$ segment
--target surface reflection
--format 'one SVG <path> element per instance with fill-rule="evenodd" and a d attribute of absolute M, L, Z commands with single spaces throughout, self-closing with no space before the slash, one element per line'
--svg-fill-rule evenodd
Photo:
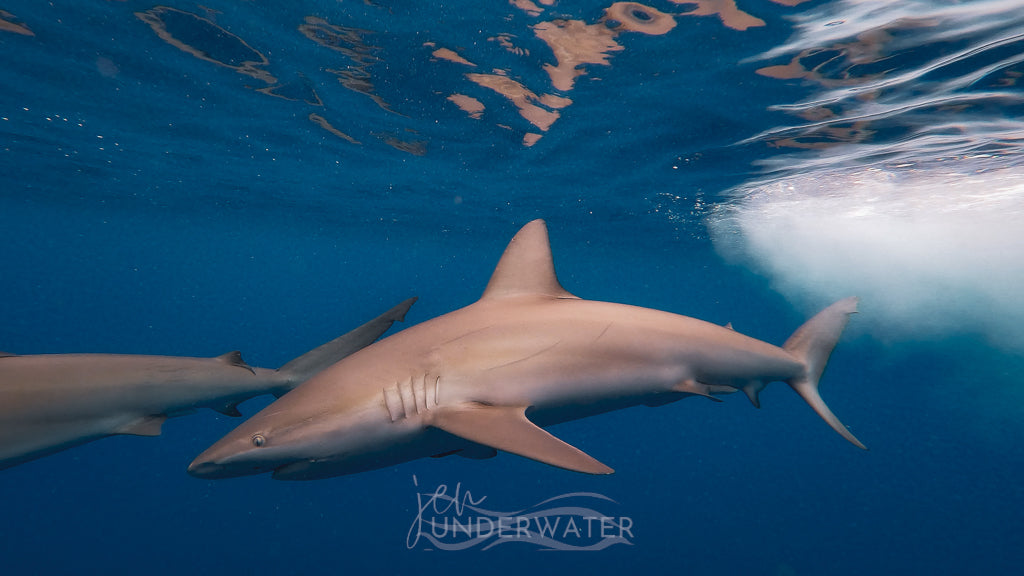
<path fill-rule="evenodd" d="M 264 68 L 270 63 L 263 54 L 253 48 L 241 38 L 231 33 L 207 18 L 175 8 L 164 6 L 158 6 L 146 11 L 134 13 L 137 17 L 151 27 L 160 39 L 198 59 L 231 69 L 239 73 L 264 82 L 269 85 L 276 84 L 277 79 Z"/>
<path fill-rule="evenodd" d="M 493 122 L 497 127 L 522 133 L 522 145 L 533 146 L 549 131 L 573 103 L 569 96 L 580 79 L 591 75 L 597 67 L 610 67 L 614 56 L 627 49 L 622 38 L 629 33 L 644 35 L 667 35 L 685 20 L 695 17 L 716 17 L 724 26 L 738 31 L 766 25 L 764 21 L 739 7 L 736 0 L 672 0 L 666 5 L 679 11 L 665 11 L 639 2 L 616 2 L 604 8 L 600 17 L 592 21 L 547 15 L 553 11 L 554 1 L 513 0 L 505 21 L 522 27 L 485 34 L 469 51 L 448 44 L 443 38 L 421 41 L 433 66 L 456 66 L 470 69 L 460 73 L 465 85 L 449 85 L 439 93 L 434 106 L 454 105 L 471 120 L 488 119 L 488 94 L 496 94 L 528 124 L 524 130 L 499 119 Z M 311 124 L 348 144 L 361 144 L 368 135 L 396 149 L 413 154 L 424 154 L 428 138 L 407 139 L 399 136 L 401 129 L 383 133 L 349 111 L 334 110 L 325 86 L 312 79 L 322 73 L 335 77 L 343 88 L 366 97 L 386 112 L 405 119 L 379 92 L 380 75 L 392 70 L 382 47 L 369 39 L 381 36 L 381 32 L 336 21 L 344 15 L 307 15 L 294 28 L 305 38 L 339 56 L 337 60 L 323 63 L 314 70 L 288 70 L 287 63 L 274 63 L 253 45 L 264 45 L 264 38 L 246 38 L 218 23 L 219 13 L 202 7 L 197 13 L 164 5 L 135 13 L 161 40 L 194 57 L 260 81 L 261 85 L 250 88 L 269 96 L 321 109 L 307 112 Z M 485 48 L 494 44 L 520 60 L 514 65 L 493 66 L 493 55 Z M 548 54 L 537 60 L 537 46 L 543 46 Z M 383 9 L 369 4 L 369 9 L 383 16 Z M 538 66 L 548 81 L 537 81 Z M 8 28 L 19 26 L 5 20 Z M 252 31 L 245 34 L 255 36 L 260 32 Z M 534 44 L 533 53 L 525 44 Z"/>
<path fill-rule="evenodd" d="M 531 146 L 539 141 L 561 116 L 561 111 L 573 103 L 566 94 L 573 90 L 578 79 L 589 74 L 592 66 L 610 66 L 613 55 L 626 49 L 618 38 L 624 33 L 633 32 L 651 35 L 668 35 L 677 25 L 676 16 L 647 5 L 634 2 L 617 2 L 605 8 L 601 18 L 591 24 L 581 20 L 559 18 L 538 22 L 530 26 L 533 36 L 545 44 L 555 61 L 544 63 L 543 68 L 551 83 L 534 89 L 513 78 L 516 74 L 510 69 L 497 69 L 490 73 L 468 72 L 463 75 L 470 82 L 502 95 L 535 130 L 527 131 L 523 138 L 523 145 Z M 719 15 L 727 25 L 745 29 L 744 20 L 733 2 L 698 2 L 698 8 L 681 16 Z M 485 110 L 484 103 L 461 90 L 449 94 L 448 99 L 474 119 L 481 119 Z M 529 56 L 531 51 L 516 44 L 518 36 L 509 31 L 487 38 L 511 53 L 520 56 Z M 438 48 L 431 53 L 436 58 L 472 67 L 478 66 L 469 59 L 448 48 Z M 531 2 L 512 2 L 514 6 L 533 17 L 541 17 L 546 9 Z M 427 42 L 425 46 L 435 48 L 435 42 Z"/>
<path fill-rule="evenodd" d="M 806 121 L 793 126 L 778 127 L 754 136 L 746 142 L 763 141 L 775 146 L 821 150 L 835 148 L 849 160 L 872 161 L 883 158 L 915 160 L 920 148 L 926 146 L 928 153 L 952 155 L 1004 148 L 1021 127 L 1015 120 L 1024 101 L 1017 86 L 1024 71 L 1024 14 L 1014 2 L 986 1 L 957 5 L 935 5 L 921 1 L 910 4 L 878 2 L 837 2 L 801 15 L 795 38 L 759 57 L 765 60 L 788 58 L 786 63 L 762 66 L 757 73 L 784 81 L 803 81 L 820 89 L 806 101 L 774 107 Z"/>

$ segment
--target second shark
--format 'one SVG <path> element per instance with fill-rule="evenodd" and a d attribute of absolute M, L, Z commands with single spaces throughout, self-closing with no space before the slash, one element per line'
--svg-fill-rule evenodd
<path fill-rule="evenodd" d="M 157 436 L 166 418 L 187 413 L 201 407 L 208 407 L 230 416 L 241 416 L 236 407 L 241 402 L 263 394 L 282 395 L 327 367 L 372 343 L 391 327 L 394 321 L 401 320 L 415 299 L 409 299 L 367 323 L 289 362 L 277 370 L 249 367 L 237 351 L 213 358 L 104 354 L 73 354 L 19 355 L 0 353 L 0 470 L 100 438 L 118 434 Z"/>

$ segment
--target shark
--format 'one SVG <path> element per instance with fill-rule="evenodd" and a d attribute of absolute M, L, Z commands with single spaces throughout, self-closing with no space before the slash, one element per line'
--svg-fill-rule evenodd
<path fill-rule="evenodd" d="M 278 480 L 314 480 L 386 467 L 424 457 L 456 455 L 484 459 L 504 451 L 568 470 L 591 474 L 611 474 L 613 469 L 548 432 L 544 427 L 638 405 L 661 406 L 693 395 L 710 398 L 742 390 L 758 408 L 760 393 L 770 381 L 788 383 L 839 435 L 860 448 L 866 448 L 835 416 L 819 395 L 819 379 L 858 302 L 854 296 L 832 304 L 803 324 L 781 347 L 741 334 L 732 328 L 668 312 L 622 304 L 581 299 L 565 290 L 556 276 L 546 223 L 537 219 L 525 225 L 509 243 L 478 302 L 402 330 L 343 359 L 264 408 L 196 457 L 187 471 L 199 478 L 218 479 L 270 472 Z"/>
<path fill-rule="evenodd" d="M 111 354 L 56 354 L 20 355 L 0 352 L 0 469 L 4 469 L 98 439 L 114 435 L 159 436 L 165 420 L 207 407 L 229 416 L 242 416 L 237 404 L 265 393 L 280 396 L 329 366 L 378 339 L 398 320 L 402 320 L 416 299 L 412 297 L 361 326 L 294 359 L 275 370 L 249 366 L 237 350 L 212 358 Z"/>

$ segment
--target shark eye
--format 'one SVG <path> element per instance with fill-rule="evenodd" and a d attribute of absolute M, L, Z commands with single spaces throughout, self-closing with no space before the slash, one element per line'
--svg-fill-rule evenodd
<path fill-rule="evenodd" d="M 264 436 L 260 434 L 254 434 L 251 439 L 253 446 L 257 447 L 261 447 L 265 444 L 266 440 Z"/>

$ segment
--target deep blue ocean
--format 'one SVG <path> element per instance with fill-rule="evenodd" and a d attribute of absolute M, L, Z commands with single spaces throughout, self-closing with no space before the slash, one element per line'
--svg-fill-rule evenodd
<path fill-rule="evenodd" d="M 1019 574 L 1024 560 L 1024 329 L 1024 167 L 1024 14 L 1019 1 L 729 0 L 611 2 L 246 2 L 0 1 L 0 304 L 0 351 L 21 354 L 97 352 L 212 357 L 237 349 L 252 366 L 276 367 L 414 295 L 420 299 L 396 331 L 474 302 L 512 234 L 532 218 L 546 219 L 561 283 L 582 298 L 627 303 L 695 316 L 779 345 L 810 315 L 838 298 L 857 294 L 862 300 L 823 377 L 822 396 L 870 451 L 848 445 L 780 382 L 764 391 L 758 411 L 739 393 L 716 404 L 697 397 L 658 408 L 639 407 L 559 425 L 552 432 L 616 469 L 610 477 L 586 477 L 505 453 L 489 460 L 425 459 L 366 473 L 308 482 L 278 482 L 267 475 L 203 481 L 184 472 L 191 460 L 241 421 L 207 410 L 167 421 L 160 437 L 114 436 L 0 471 L 0 574 L 560 574 L 615 573 L 794 576 Z M 630 520 L 630 540 L 595 551 L 551 551 L 526 541 L 451 551 L 409 540 L 420 494 L 465 489 L 494 509 L 519 510 L 571 492 L 600 494 L 602 513 Z M 240 406 L 247 417 L 273 400 L 265 396 Z"/>

